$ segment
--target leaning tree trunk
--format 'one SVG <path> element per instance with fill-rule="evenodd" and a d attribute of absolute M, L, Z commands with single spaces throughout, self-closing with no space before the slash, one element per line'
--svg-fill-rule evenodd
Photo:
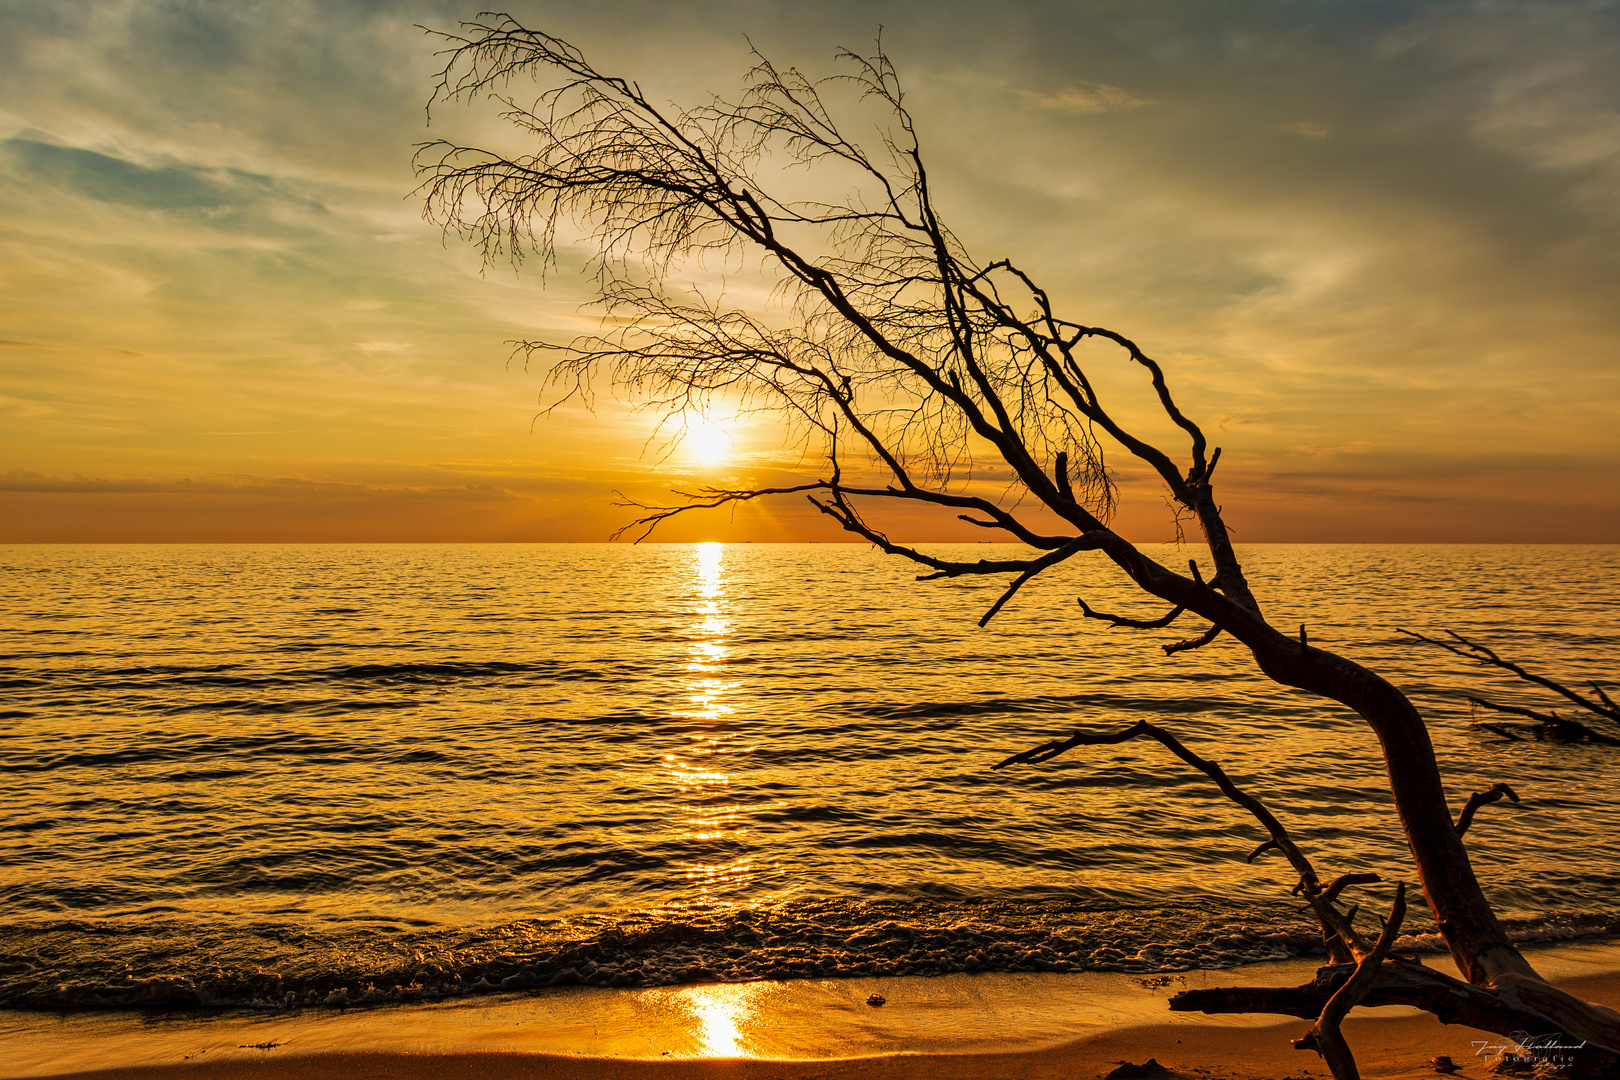
<path fill-rule="evenodd" d="M 1358 712 L 1378 737 L 1386 762 L 1391 790 L 1430 910 L 1456 964 L 1470 984 L 1500 991 L 1506 998 L 1546 1017 L 1571 1037 L 1605 1047 L 1620 1048 L 1620 1013 L 1585 1001 L 1549 985 L 1508 940 L 1480 886 L 1447 803 L 1433 746 L 1424 720 L 1406 696 L 1387 681 L 1344 657 L 1281 637 L 1282 647 L 1254 650 L 1263 672 L 1276 681 L 1326 696 Z M 1523 1033 L 1525 1018 L 1505 1011 L 1490 1029 L 1505 1034 Z M 1608 1074 L 1614 1063 L 1612 1057 L 1596 1074 Z"/>
<path fill-rule="evenodd" d="M 1397 811 L 1416 864 L 1424 895 L 1458 968 L 1471 983 L 1485 984 L 1506 973 L 1534 976 L 1534 971 L 1507 939 L 1477 879 L 1452 819 L 1427 725 L 1409 700 L 1386 680 L 1347 659 L 1321 649 L 1289 643 L 1283 648 L 1255 652 L 1263 673 L 1279 682 L 1319 694 L 1350 707 L 1368 723 L 1380 742 Z"/>
<path fill-rule="evenodd" d="M 1506 975 L 1537 978 L 1533 969 L 1507 939 L 1476 877 L 1447 803 L 1435 751 L 1425 721 L 1405 695 L 1385 679 L 1344 657 L 1310 646 L 1303 625 L 1297 641 L 1284 636 L 1265 620 L 1244 576 L 1208 482 L 1194 488 L 1192 503 L 1226 592 L 1246 617 L 1227 629 L 1249 646 L 1262 672 L 1275 681 L 1327 697 L 1352 709 L 1368 723 L 1380 742 L 1397 811 L 1415 862 L 1424 895 L 1458 968 L 1472 984 L 1489 984 Z"/>
<path fill-rule="evenodd" d="M 1349 659 L 1309 645 L 1303 624 L 1297 642 L 1281 634 L 1265 620 L 1243 573 L 1207 478 L 1192 490 L 1192 503 L 1225 591 L 1242 617 L 1227 629 L 1249 646 L 1262 672 L 1274 681 L 1315 693 L 1347 706 L 1363 718 L 1379 739 L 1397 811 L 1417 868 L 1425 898 L 1459 970 L 1472 983 L 1485 985 L 1507 976 L 1538 978 L 1532 967 L 1508 941 L 1476 877 L 1448 806 L 1436 756 L 1425 721 L 1407 697 L 1388 681 Z"/>
<path fill-rule="evenodd" d="M 1570 1044 L 1585 1041 L 1573 1075 L 1620 1077 L 1620 1014 L 1574 997 L 1548 984 L 1508 940 L 1474 872 L 1446 798 L 1438 763 L 1424 718 L 1394 685 L 1351 660 L 1310 645 L 1303 625 L 1296 639 L 1281 633 L 1266 620 L 1248 585 L 1205 486 L 1193 498 L 1218 570 L 1215 579 L 1204 583 L 1193 564 L 1191 580 L 1149 560 L 1131 545 L 1109 535 L 1098 543 L 1143 590 L 1211 619 L 1211 630 L 1198 640 L 1165 647 L 1168 651 L 1205 644 L 1223 629 L 1249 648 L 1262 672 L 1274 681 L 1338 701 L 1361 716 L 1379 739 L 1396 807 L 1430 911 L 1459 971 L 1482 995 L 1438 973 L 1391 963 L 1383 964 L 1361 1003 L 1368 1005 L 1414 1004 L 1450 1023 L 1458 1022 L 1512 1037 L 1561 1034 Z M 1202 991 L 1182 993 L 1171 1007 L 1183 1011 L 1268 1011 L 1279 1002 L 1294 1002 L 1282 1012 L 1316 1016 L 1349 974 L 1329 967 L 1316 984 L 1269 998 L 1266 991 L 1226 994 Z M 1131 623 L 1103 615 L 1120 626 Z"/>

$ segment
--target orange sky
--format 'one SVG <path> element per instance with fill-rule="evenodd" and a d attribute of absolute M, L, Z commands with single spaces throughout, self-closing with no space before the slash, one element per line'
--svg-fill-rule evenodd
<path fill-rule="evenodd" d="M 825 74 L 837 46 L 867 47 L 878 25 L 906 83 L 935 188 L 951 224 L 981 262 L 1009 255 L 1036 272 L 1071 318 L 1128 333 L 1164 362 L 1182 405 L 1225 448 L 1218 489 L 1238 539 L 1250 541 L 1620 541 L 1620 110 L 1620 13 L 1581 5 L 1086 3 L 739 3 L 514 4 L 519 20 L 573 40 L 601 67 L 634 76 L 653 96 L 693 103 L 737 87 L 750 41 L 780 62 Z M 434 134 L 473 142 L 505 139 L 490 107 L 440 109 L 424 127 L 435 47 L 413 24 L 449 27 L 475 11 L 445 4 L 114 2 L 0 6 L 0 541 L 601 540 L 628 518 L 612 491 L 648 501 L 695 482 L 779 484 L 811 472 L 765 421 L 735 421 L 706 464 L 689 445 L 660 455 L 648 418 L 611 399 L 536 419 L 542 377 L 507 361 L 514 337 L 564 341 L 593 327 L 582 251 L 547 277 L 492 267 L 421 220 L 410 164 L 412 144 Z M 840 539 L 804 502 L 794 500 L 682 521 L 661 535 L 670 540 Z M 1158 486 L 1127 469 L 1120 529 L 1139 541 L 1171 537 Z M 949 519 L 909 518 L 890 528 L 901 539 L 983 538 Z"/>

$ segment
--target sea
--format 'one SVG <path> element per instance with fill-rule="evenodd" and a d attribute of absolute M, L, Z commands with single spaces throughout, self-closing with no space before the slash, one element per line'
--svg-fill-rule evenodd
<path fill-rule="evenodd" d="M 1166 630 L 1128 630 L 1081 618 L 1078 604 L 1144 619 L 1162 614 L 1101 558 L 1078 557 L 1029 583 L 985 629 L 976 624 L 1005 584 L 997 578 L 917 582 L 913 566 L 857 544 L 653 544 L 0 546 L 0 1006 L 14 1009 L 293 1008 L 421 1001 L 572 985 L 622 987 L 995 971 L 1175 973 L 1319 954 L 1320 943 L 1275 852 L 1245 861 L 1264 834 L 1205 778 L 1150 741 L 1075 751 L 1041 765 L 991 766 L 1049 739 L 1152 720 L 1216 763 L 1282 818 L 1323 875 L 1373 871 L 1383 881 L 1353 893 L 1363 926 L 1376 926 L 1398 881 L 1417 887 L 1372 733 L 1344 707 L 1269 683 L 1231 639 L 1169 656 L 1160 646 L 1203 629 L 1191 616 Z M 1465 839 L 1478 874 L 1515 939 L 1527 943 L 1620 938 L 1620 750 L 1508 739 L 1480 727 L 1467 696 L 1570 713 L 1545 691 L 1399 634 L 1460 632 L 1569 685 L 1620 678 L 1620 546 L 1249 545 L 1238 552 L 1271 621 L 1362 662 L 1406 690 L 1427 716 L 1453 803 L 1504 780 L 1521 798 L 1485 806 Z M 1442 947 L 1420 902 L 1397 947 L 1420 952 Z M 951 558 L 1015 557 L 1018 547 L 938 544 Z M 1147 552 L 1176 567 L 1200 551 L 1166 544 Z"/>

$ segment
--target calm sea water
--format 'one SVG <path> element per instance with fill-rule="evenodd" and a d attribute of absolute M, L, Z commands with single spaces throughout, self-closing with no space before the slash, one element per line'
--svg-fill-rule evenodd
<path fill-rule="evenodd" d="M 1169 971 L 1309 952 L 1314 936 L 1287 894 L 1293 879 L 1275 856 L 1244 864 L 1259 827 L 1155 743 L 1072 753 L 1043 766 L 990 771 L 1001 757 L 1076 728 L 1161 721 L 1279 812 L 1325 873 L 1372 870 L 1414 884 L 1371 735 L 1346 710 L 1267 683 L 1230 641 L 1167 659 L 1157 647 L 1198 627 L 1132 633 L 1077 618 L 1076 595 L 1105 610 L 1157 615 L 1098 559 L 1037 578 L 986 630 L 973 624 L 998 592 L 993 582 L 916 584 L 907 566 L 856 545 L 0 547 L 0 1003 L 16 1007 L 354 1002 L 572 983 L 646 985 L 707 980 L 999 969 Z M 1525 802 L 1486 808 L 1467 840 L 1491 896 L 1524 939 L 1620 933 L 1620 755 L 1611 749 L 1505 741 L 1471 726 L 1466 690 L 1532 705 L 1537 694 L 1393 632 L 1455 628 L 1556 677 L 1615 679 L 1620 646 L 1620 546 L 1259 546 L 1241 552 L 1268 615 L 1372 666 L 1412 693 L 1430 718 L 1453 798 L 1507 779 Z M 1392 886 L 1368 889 L 1364 904 L 1382 908 Z M 1406 947 L 1433 944 L 1418 918 Z M 1193 551 L 1155 551 L 1177 564 Z"/>

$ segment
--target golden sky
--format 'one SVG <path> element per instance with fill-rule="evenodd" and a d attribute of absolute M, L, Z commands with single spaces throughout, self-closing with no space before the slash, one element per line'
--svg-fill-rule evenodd
<path fill-rule="evenodd" d="M 953 227 L 981 263 L 1008 255 L 1040 277 L 1068 318 L 1125 332 L 1164 362 L 1182 405 L 1225 450 L 1217 487 L 1239 541 L 1620 541 L 1620 9 L 1606 3 L 1155 2 L 631 2 L 513 3 L 515 18 L 578 44 L 600 68 L 634 77 L 651 96 L 692 103 L 736 89 L 753 45 L 779 63 L 830 74 L 836 48 L 868 49 L 878 27 L 906 85 L 937 195 Z M 593 327 L 583 253 L 548 276 L 481 266 L 476 253 L 422 221 L 411 169 L 412 144 L 434 135 L 470 142 L 505 139 L 489 106 L 437 108 L 425 126 L 436 44 L 413 24 L 449 28 L 484 5 L 276 0 L 7 0 L 0 16 L 0 541 L 600 540 L 627 518 L 611 492 L 649 499 L 682 482 L 777 483 L 810 470 L 764 421 L 743 421 L 661 457 L 648 418 L 609 398 L 537 419 L 542 377 L 508 361 L 510 338 L 568 339 Z M 661 535 L 668 540 L 838 539 L 802 501 L 685 519 Z M 1127 468 L 1120 531 L 1145 542 L 1172 535 L 1159 490 Z M 905 521 L 893 530 L 903 540 L 963 538 L 950 523 Z"/>

